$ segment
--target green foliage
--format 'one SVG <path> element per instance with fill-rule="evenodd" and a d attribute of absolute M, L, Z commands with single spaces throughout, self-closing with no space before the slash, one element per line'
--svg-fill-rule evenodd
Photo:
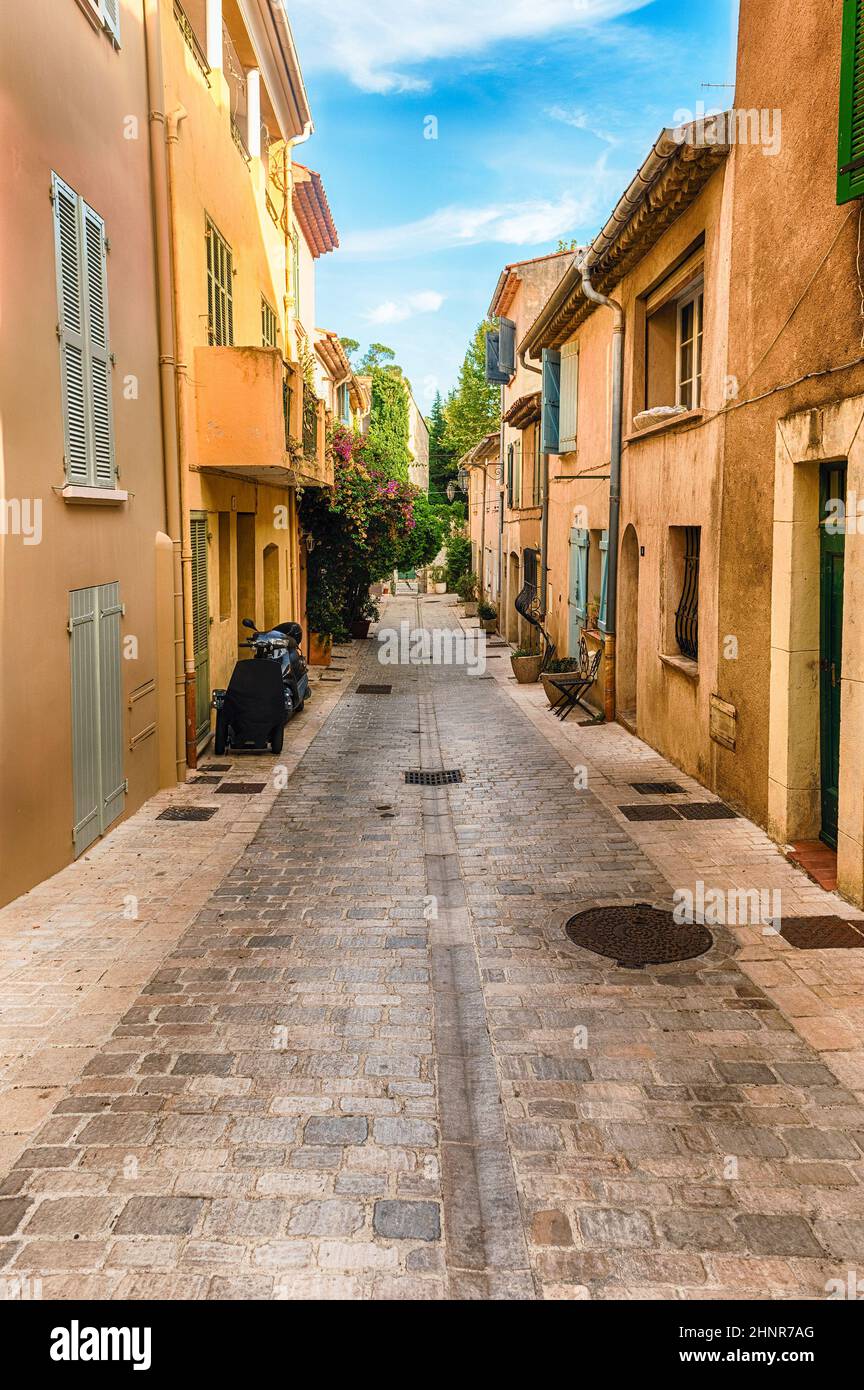
<path fill-rule="evenodd" d="M 500 427 L 500 386 L 485 381 L 485 335 L 488 328 L 495 327 L 491 321 L 486 320 L 479 324 L 472 337 L 460 371 L 457 385 L 448 397 L 445 407 L 444 444 L 456 461 L 487 435 Z"/>
<path fill-rule="evenodd" d="M 360 345 L 359 341 L 348 337 L 341 337 L 340 342 L 350 360 L 354 352 L 359 349 Z"/>
<path fill-rule="evenodd" d="M 445 566 L 448 589 L 455 591 L 457 583 L 461 576 L 470 570 L 471 560 L 471 544 L 468 538 L 459 534 L 452 534 L 445 542 L 446 565 Z"/>
<path fill-rule="evenodd" d="M 456 586 L 456 592 L 460 599 L 465 603 L 475 601 L 477 597 L 479 582 L 477 575 L 472 572 L 465 572 L 457 579 Z"/>
<path fill-rule="evenodd" d="M 457 458 L 452 448 L 448 447 L 445 439 L 446 423 L 444 405 L 439 391 L 436 395 L 427 423 L 429 430 L 429 495 L 439 504 L 447 505 L 446 498 L 447 483 L 455 477 L 457 469 Z"/>
<path fill-rule="evenodd" d="M 407 387 L 401 375 L 377 366 L 372 372 L 372 392 L 370 422 L 366 441 L 365 456 L 369 463 L 385 472 L 388 478 L 397 478 L 407 481 L 409 465 L 412 457 L 409 447 L 409 405 Z"/>
<path fill-rule="evenodd" d="M 368 440 L 339 425 L 330 433 L 329 446 L 334 465 L 334 489 L 305 489 L 299 506 L 303 531 L 315 541 L 308 559 L 307 608 L 311 630 L 343 640 L 356 618 L 374 616 L 374 605 L 369 595 L 370 585 L 397 569 L 412 569 L 427 564 L 441 548 L 442 526 L 425 496 L 403 479 L 392 478 L 369 455 Z"/>
<path fill-rule="evenodd" d="M 478 605 L 478 615 L 482 621 L 491 621 L 497 617 L 497 610 L 495 606 L 485 600 L 481 600 Z"/>
<path fill-rule="evenodd" d="M 357 367 L 358 374 L 369 375 L 386 363 L 395 364 L 395 352 L 387 346 L 378 342 L 372 342 Z"/>

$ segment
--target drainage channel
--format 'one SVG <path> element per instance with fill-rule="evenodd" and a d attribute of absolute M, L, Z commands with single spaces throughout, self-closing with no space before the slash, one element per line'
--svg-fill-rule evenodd
<path fill-rule="evenodd" d="M 437 915 L 429 922 L 429 950 L 441 1146 L 445 1249 L 449 1297 L 453 1299 L 536 1298 L 509 1147 L 495 1061 L 488 1030 L 479 964 L 461 868 L 447 785 L 423 785 L 420 791 L 427 893 L 436 900 Z M 443 766 L 431 678 L 421 666 L 418 694 L 419 764 L 424 771 L 436 771 Z M 417 599 L 417 627 L 422 626 L 421 603 Z"/>

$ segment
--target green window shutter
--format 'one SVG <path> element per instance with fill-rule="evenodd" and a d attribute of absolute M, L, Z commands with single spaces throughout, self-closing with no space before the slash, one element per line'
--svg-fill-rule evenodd
<path fill-rule="evenodd" d="M 575 612 L 575 616 L 580 626 L 584 626 L 587 616 L 588 567 L 590 536 L 588 530 L 583 528 L 571 528 L 570 543 L 575 549 L 571 565 L 571 587 L 570 602 Z"/>
<path fill-rule="evenodd" d="M 118 582 L 98 586 L 99 642 L 99 712 L 101 780 L 101 829 L 103 833 L 123 811 L 126 787 L 124 768 L 123 720 L 124 715 L 121 664 L 121 622 L 122 610 Z"/>
<path fill-rule="evenodd" d="M 864 0 L 844 0 L 840 84 L 837 202 L 842 204 L 864 195 Z"/>
<path fill-rule="evenodd" d="M 544 453 L 559 454 L 561 353 L 557 350 L 543 349 L 542 356 L 541 436 L 541 448 Z"/>
<path fill-rule="evenodd" d="M 609 541 L 608 530 L 603 530 L 601 537 L 600 547 L 601 553 L 601 589 L 598 622 L 598 628 L 605 633 L 606 623 L 608 579 L 608 547 Z"/>
<path fill-rule="evenodd" d="M 100 766 L 98 601 L 96 588 L 86 588 L 70 592 L 69 630 L 71 641 L 71 690 L 73 781 L 73 838 L 75 855 L 81 855 L 100 833 L 101 777 Z"/>
<path fill-rule="evenodd" d="M 113 487 L 116 481 L 115 470 L 111 388 L 111 366 L 108 334 L 107 259 L 104 221 L 90 208 L 82 202 L 84 280 L 89 367 L 89 406 L 91 441 L 92 481 L 96 486 Z"/>
<path fill-rule="evenodd" d="M 81 270 L 82 229 L 78 196 L 55 174 L 52 179 L 58 309 L 58 331 L 61 359 L 61 387 L 66 479 L 68 483 L 83 485 L 89 481 L 89 468 L 86 343 L 85 312 Z"/>

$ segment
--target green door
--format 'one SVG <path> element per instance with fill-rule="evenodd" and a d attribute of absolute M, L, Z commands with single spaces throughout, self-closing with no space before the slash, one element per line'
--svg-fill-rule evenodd
<path fill-rule="evenodd" d="M 820 732 L 821 758 L 821 839 L 835 849 L 837 844 L 840 743 L 842 638 L 845 535 L 843 529 L 829 519 L 837 517 L 837 507 L 829 505 L 833 501 L 846 499 L 846 465 L 831 464 L 822 466 L 820 484 Z"/>
<path fill-rule="evenodd" d="M 207 516 L 194 516 L 190 519 L 192 559 L 193 620 L 195 673 L 196 681 L 196 740 L 200 741 L 209 734 L 211 725 L 211 695 L 209 679 L 209 613 L 207 563 Z"/>

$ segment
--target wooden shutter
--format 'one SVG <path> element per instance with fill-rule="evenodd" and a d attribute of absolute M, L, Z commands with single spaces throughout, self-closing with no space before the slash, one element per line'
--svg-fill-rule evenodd
<path fill-rule="evenodd" d="M 577 435 L 578 397 L 578 372 L 579 356 L 578 343 L 574 341 L 566 344 L 561 348 L 559 446 L 561 454 L 575 450 Z"/>
<path fill-rule="evenodd" d="M 558 350 L 543 349 L 542 356 L 541 442 L 542 452 L 556 454 L 560 453 L 560 392 L 561 354 Z"/>
<path fill-rule="evenodd" d="M 507 466 L 506 483 L 507 503 L 508 507 L 512 508 L 514 504 L 514 443 L 509 443 L 507 451 Z"/>
<path fill-rule="evenodd" d="M 608 545 L 609 541 L 608 530 L 603 530 L 601 537 L 600 545 L 601 557 L 601 589 L 598 622 L 598 628 L 605 633 L 606 627 L 607 597 L 608 587 Z"/>
<path fill-rule="evenodd" d="M 838 161 L 837 202 L 841 204 L 864 195 L 864 0 L 844 0 L 841 58 Z"/>
<path fill-rule="evenodd" d="M 92 587 L 70 592 L 69 630 L 71 638 L 73 831 L 74 851 L 77 857 L 100 835 L 101 780 L 100 767 L 98 603 L 97 590 Z"/>
<path fill-rule="evenodd" d="M 586 622 L 587 612 L 588 567 L 590 536 L 586 528 L 572 528 L 570 533 L 571 557 L 571 578 L 570 603 L 575 611 L 575 616 L 581 627 Z"/>
<path fill-rule="evenodd" d="M 514 322 L 504 318 L 499 318 L 498 341 L 498 362 L 501 373 L 506 375 L 507 381 L 514 374 L 516 367 L 515 355 L 516 341 L 516 326 Z"/>
<path fill-rule="evenodd" d="M 510 374 L 502 370 L 500 363 L 500 338 L 497 330 L 487 330 L 485 338 L 485 380 L 491 384 L 507 384 L 510 378 Z"/>
<path fill-rule="evenodd" d="M 103 833 L 123 811 L 126 786 L 124 769 L 123 722 L 124 713 L 121 668 L 121 623 L 122 609 L 118 582 L 98 586 L 99 706 L 101 784 L 101 829 Z"/>
<path fill-rule="evenodd" d="M 101 12 L 104 25 L 118 46 L 120 39 L 120 0 L 101 0 Z"/>
<path fill-rule="evenodd" d="M 85 292 L 89 378 L 89 404 L 92 470 L 92 481 L 96 486 L 113 487 L 115 480 L 114 449 L 111 392 L 111 367 L 108 338 L 107 261 L 104 222 L 92 209 L 82 202 L 84 288 Z"/>
<path fill-rule="evenodd" d="M 519 509 L 522 505 L 522 443 L 521 438 L 514 442 L 513 448 L 514 452 L 513 467 L 513 506 Z"/>
<path fill-rule="evenodd" d="M 81 252 L 82 230 L 78 195 L 54 174 L 52 178 L 58 306 L 58 329 L 61 357 L 61 383 L 64 438 L 64 457 L 67 482 L 85 485 L 89 479 L 89 429 L 88 425 L 85 309 L 81 275 Z"/>

